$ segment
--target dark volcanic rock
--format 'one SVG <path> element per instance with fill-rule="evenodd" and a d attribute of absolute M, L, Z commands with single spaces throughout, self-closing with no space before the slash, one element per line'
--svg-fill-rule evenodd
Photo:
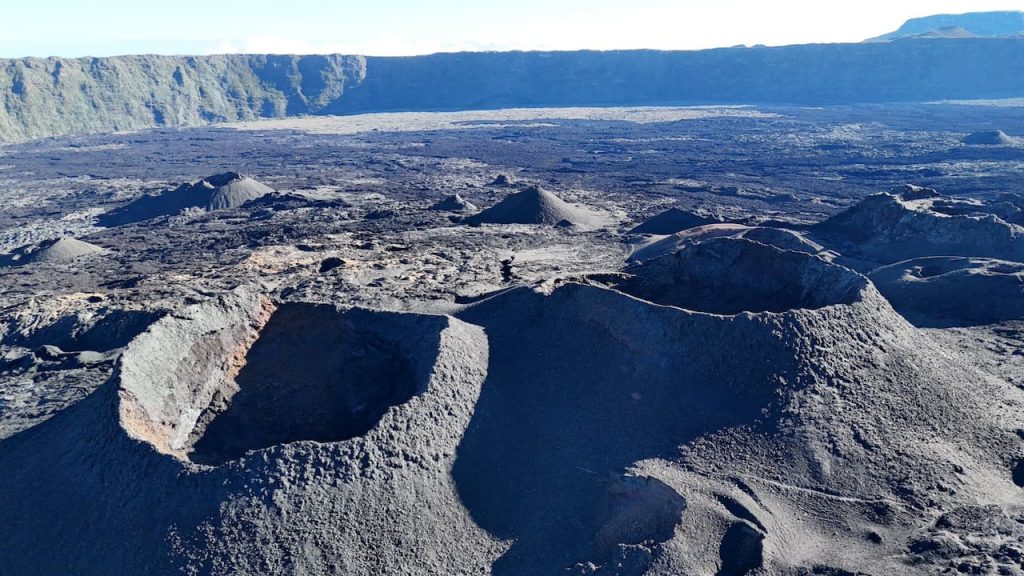
<path fill-rule="evenodd" d="M 368 211 L 363 217 L 368 220 L 380 220 L 394 218 L 400 215 L 400 212 L 394 208 L 379 208 Z"/>
<path fill-rule="evenodd" d="M 328 305 L 292 303 L 278 307 L 248 291 L 241 290 L 163 319 L 131 343 L 118 362 L 114 378 L 86 399 L 24 435 L 1 442 L 0 467 L 18 472 L 0 479 L 0 500 L 5 504 L 0 529 L 5 545 L 0 564 L 4 574 L 177 573 L 182 570 L 210 574 L 286 573 L 298 565 L 310 573 L 387 574 L 409 571 L 436 574 L 473 573 L 501 548 L 476 525 L 459 503 L 450 474 L 457 445 L 468 423 L 486 371 L 488 342 L 481 329 L 448 317 L 335 309 Z M 34 553 L 41 534 L 74 555 Z M 301 518 L 282 519 L 272 501 L 289 500 Z M 475 554 L 421 554 L 425 550 L 473 549 Z M 251 540 L 255 528 L 270 530 L 272 542 Z M 236 552 L 192 556 L 186 549 Z M 310 545 L 309 537 L 323 529 L 331 535 Z M 218 466 L 200 466 L 189 461 L 190 450 L 195 459 Z M 291 492 L 311 481 L 320 488 Z"/>
<path fill-rule="evenodd" d="M 907 184 L 893 188 L 889 193 L 900 196 L 903 200 L 917 200 L 929 198 L 933 198 L 941 196 L 935 189 L 911 184 Z"/>
<path fill-rule="evenodd" d="M 319 269 L 319 273 L 323 274 L 324 273 L 328 272 L 344 265 L 344 261 L 340 258 L 336 257 L 329 257 L 321 261 Z"/>
<path fill-rule="evenodd" d="M 508 175 L 504 174 L 499 174 L 487 185 L 492 186 L 509 186 L 513 184 L 512 179 Z"/>
<path fill-rule="evenodd" d="M 889 482 L 898 482 L 892 460 L 930 461 L 924 450 L 911 448 L 897 457 L 892 445 L 911 441 L 905 432 L 923 426 L 954 439 L 945 410 L 932 393 L 948 398 L 973 387 L 971 372 L 962 371 L 954 359 L 934 365 L 936 348 L 892 311 L 866 278 L 812 257 L 743 240 L 713 240 L 682 251 L 705 249 L 700 258 L 650 273 L 665 280 L 648 293 L 617 291 L 568 283 L 546 290 L 515 289 L 472 305 L 458 316 L 486 329 L 493 353 L 476 413 L 461 446 L 453 471 L 463 502 L 482 526 L 515 544 L 492 568 L 493 574 L 555 574 L 567 565 L 583 565 L 582 574 L 614 574 L 620 554 L 599 553 L 588 534 L 622 533 L 600 524 L 606 516 L 594 511 L 595 503 L 607 502 L 610 472 L 626 467 L 658 480 L 687 503 L 681 516 L 670 522 L 672 493 L 651 488 L 648 518 L 637 526 L 675 526 L 650 533 L 653 574 L 746 574 L 760 566 L 770 575 L 791 573 L 777 567 L 791 560 L 803 544 L 786 540 L 795 523 L 825 526 L 840 514 L 855 525 L 893 525 L 884 501 L 835 498 L 857 486 L 858 494 L 887 494 L 902 511 L 909 493 Z M 724 298 L 760 292 L 764 302 L 732 308 L 776 311 L 720 315 L 663 305 L 673 278 L 678 286 L 703 281 Z M 845 539 L 842 567 L 828 573 L 876 572 L 855 558 L 878 556 L 878 545 L 855 536 Z M 787 484 L 739 471 L 766 470 L 753 462 L 786 462 Z M 776 291 L 747 288 L 770 269 L 789 297 L 779 300 Z M 842 430 L 842 447 L 825 448 L 817 425 Z M 830 488 L 807 493 L 802 482 L 789 484 L 795 476 Z M 872 437 L 863 443 L 847 436 L 851 427 Z M 782 510 L 800 510 L 808 516 L 794 522 Z M 948 463 L 922 474 L 948 475 Z M 876 402 L 892 402 L 881 417 Z M 680 472 L 673 463 L 682 461 L 693 473 Z M 819 300 L 813 304 L 799 301 L 800 293 Z M 753 252 L 738 259 L 732 247 Z M 821 472 L 819 458 L 828 460 L 829 472 Z M 827 517 L 826 524 L 815 524 L 809 517 Z M 751 428 L 734 427 L 758 419 Z M 928 375 L 912 372 L 918 364 Z"/>
<path fill-rule="evenodd" d="M 51 345 L 70 351 L 83 351 L 87 350 L 108 351 L 123 347 L 135 337 L 164 315 L 164 310 L 128 310 L 101 308 L 97 310 L 65 315 L 40 325 L 30 322 L 25 325 L 8 324 L 0 344 L 35 348 Z"/>
<path fill-rule="evenodd" d="M 777 312 L 790 309 L 815 308 L 851 302 L 867 283 L 866 279 L 855 272 L 826 262 L 812 255 L 780 249 L 746 239 L 726 238 L 713 238 L 696 244 L 684 245 L 675 252 L 634 264 L 625 270 L 632 276 L 615 287 L 620 290 L 656 303 L 720 314 L 735 314 L 743 311 L 756 312 Z"/>
<path fill-rule="evenodd" d="M 721 223 L 694 227 L 674 234 L 639 249 L 629 256 L 630 261 L 642 261 L 677 252 L 681 248 L 716 238 L 746 239 L 785 250 L 814 254 L 820 252 L 822 247 L 806 238 L 802 233 L 782 228 L 752 227 L 739 224 Z"/>
<path fill-rule="evenodd" d="M 308 207 L 327 208 L 344 208 L 349 207 L 348 203 L 340 199 L 325 199 L 292 192 L 278 192 L 274 191 L 244 203 L 248 208 L 261 209 L 272 211 L 280 211 L 291 210 Z"/>
<path fill-rule="evenodd" d="M 45 345 L 37 349 L 34 353 L 35 358 L 43 362 L 42 369 L 59 369 L 63 370 L 79 368 L 100 364 L 113 360 L 117 356 L 113 354 L 90 351 L 66 352 L 55 346 Z"/>
<path fill-rule="evenodd" d="M 369 131 L 355 135 L 318 131 L 345 120 L 305 119 L 290 129 L 157 131 L 3 146 L 0 161 L 0 241 L 11 247 L 72 232 L 111 250 L 111 256 L 0 271 L 0 574 L 185 574 L 219 576 L 468 574 L 502 576 L 857 575 L 1018 574 L 1022 556 L 1024 321 L 918 330 L 846 263 L 862 245 L 874 256 L 892 249 L 978 250 L 1012 243 L 1023 202 L 1019 196 L 1021 149 L 957 146 L 958 137 L 980 126 L 1018 126 L 1024 108 L 928 104 L 919 106 L 585 111 L 605 120 L 571 120 L 579 111 L 496 111 L 446 129 L 393 133 L 394 120 L 447 124 L 448 114 L 357 119 Z M 523 187 L 483 188 L 498 171 L 514 172 L 616 215 L 704 204 L 746 224 L 709 224 L 659 238 L 623 237 L 621 222 L 584 234 L 561 213 L 548 225 L 450 226 L 465 215 L 427 212 L 444 193 L 480 194 L 492 204 Z M 234 210 L 157 219 L 144 224 L 93 230 L 91 217 L 113 200 L 201 163 L 269 173 L 288 195 L 265 195 Z M 819 238 L 816 223 L 867 194 L 904 181 L 923 181 L 959 196 L 902 188 L 875 211 Z M 1016 264 L 971 256 L 947 277 L 1013 276 Z M 983 288 L 964 287 L 945 297 L 949 306 L 985 306 Z M 917 262 L 893 271 L 941 283 L 948 275 Z M 648 242 L 652 251 L 622 267 L 627 248 Z M 527 214 L 559 212 L 537 192 Z M 299 197 L 352 202 L 351 210 L 305 203 Z M 772 204 L 777 191 L 793 191 L 802 202 Z M 391 209 L 393 217 L 364 220 L 372 209 Z M 1010 292 L 992 307 L 1021 301 Z"/>
<path fill-rule="evenodd" d="M 900 535 L 981 494 L 1013 489 L 1006 424 L 994 416 L 1003 404 L 988 400 L 996 380 L 961 362 L 903 320 L 865 278 L 808 254 L 778 249 L 750 239 L 710 239 L 629 270 L 648 284 L 628 292 L 565 281 L 513 288 L 453 309 L 456 317 L 379 311 L 305 302 L 276 302 L 249 288 L 220 294 L 161 318 L 127 344 L 105 386 L 28 431 L 0 441 L 0 540 L 17 554 L 0 554 L 3 573 L 309 574 L 556 574 L 577 566 L 577 574 L 708 574 L 764 568 L 772 575 L 791 558 L 863 573 L 894 564 L 892 550 L 905 544 L 896 536 L 885 546 L 865 541 L 865 531 Z M 957 485 L 961 496 L 930 489 L 951 476 L 952 462 L 978 469 L 983 486 Z M 789 534 L 820 534 L 842 557 L 808 548 Z M 58 369 L 62 361 L 41 360 L 39 369 Z"/>
<path fill-rule="evenodd" d="M 124 206 L 113 210 L 101 216 L 98 220 L 99 225 L 110 227 L 138 222 L 158 217 L 178 214 L 188 209 L 193 208 L 205 211 L 213 211 L 235 208 L 273 192 L 272 189 L 247 176 L 232 172 L 228 172 L 209 177 L 192 184 L 185 184 L 155 196 L 145 195 Z"/>

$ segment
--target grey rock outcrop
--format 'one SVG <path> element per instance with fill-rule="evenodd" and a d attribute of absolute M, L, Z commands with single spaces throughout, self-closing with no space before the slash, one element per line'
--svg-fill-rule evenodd
<path fill-rule="evenodd" d="M 468 201 L 458 194 L 454 194 L 443 199 L 430 206 L 430 210 L 436 211 L 457 212 L 474 212 L 478 209 L 475 205 Z"/>
<path fill-rule="evenodd" d="M 681 231 L 640 247 L 630 255 L 629 260 L 633 262 L 643 261 L 674 253 L 684 247 L 717 238 L 745 239 L 782 249 L 811 254 L 816 254 L 822 251 L 822 246 L 808 239 L 803 233 L 782 228 L 754 227 L 731 223 L 720 223 L 698 226 Z"/>

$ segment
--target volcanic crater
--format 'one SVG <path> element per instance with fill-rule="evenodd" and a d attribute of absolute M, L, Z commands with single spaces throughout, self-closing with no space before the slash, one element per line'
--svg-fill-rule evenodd
<path fill-rule="evenodd" d="M 750 240 L 735 238 L 713 238 L 696 244 L 686 245 L 675 251 L 650 260 L 635 263 L 625 270 L 632 276 L 614 286 L 619 290 L 651 302 L 697 311 L 728 315 L 744 312 L 782 312 L 792 309 L 812 309 L 857 302 L 869 283 L 864 277 L 848 269 L 825 261 L 807 253 L 785 250 Z"/>
<path fill-rule="evenodd" d="M 243 456 L 248 452 L 298 441 L 337 442 L 361 436 L 377 425 L 384 413 L 423 392 L 434 360 L 428 351 L 439 348 L 439 334 L 403 334 L 388 326 L 387 313 L 339 309 L 332 305 L 296 302 L 277 304 L 249 294 L 248 302 L 219 307 L 222 323 L 205 327 L 209 316 L 202 311 L 185 325 L 180 318 L 157 324 L 130 346 L 121 368 L 122 424 L 131 436 L 147 441 L 160 451 L 203 465 L 219 465 Z M 181 357 L 152 354 L 171 337 L 185 335 L 187 353 Z M 157 374 L 173 377 L 178 384 L 167 391 L 154 388 L 151 377 Z"/>

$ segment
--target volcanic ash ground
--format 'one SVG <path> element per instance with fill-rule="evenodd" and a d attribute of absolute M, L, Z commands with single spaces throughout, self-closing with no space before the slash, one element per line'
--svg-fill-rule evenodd
<path fill-rule="evenodd" d="M 199 573 L 304 572 L 362 574 L 400 573 L 609 574 L 882 573 L 903 557 L 907 572 L 929 571 L 946 541 L 969 533 L 983 549 L 1024 536 L 1019 501 L 1019 442 L 1013 427 L 1021 415 L 1008 410 L 1018 390 L 957 362 L 894 311 L 867 277 L 814 256 L 738 237 L 714 237 L 629 266 L 620 277 L 555 281 L 503 292 L 441 316 L 377 311 L 270 299 L 254 288 L 242 288 L 159 319 L 127 345 L 110 380 L 84 401 L 4 443 L 0 492 L 13 523 L 3 523 L 5 543 L 22 553 L 4 560 L 18 571 L 58 572 L 70 563 L 84 573 L 131 572 L 166 563 Z M 76 540 L 73 558 L 41 551 L 35 542 Z"/>

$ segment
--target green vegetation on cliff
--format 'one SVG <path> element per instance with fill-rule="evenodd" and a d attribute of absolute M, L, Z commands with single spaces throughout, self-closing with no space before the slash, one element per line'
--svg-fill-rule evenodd
<path fill-rule="evenodd" d="M 0 140 L 13 141 L 64 134 L 138 129 L 159 126 L 184 126 L 215 122 L 318 113 L 339 100 L 347 86 L 361 82 L 365 73 L 365 60 L 357 56 L 301 56 L 220 55 L 195 57 L 154 56 L 66 59 L 61 58 L 0 60 Z"/>

